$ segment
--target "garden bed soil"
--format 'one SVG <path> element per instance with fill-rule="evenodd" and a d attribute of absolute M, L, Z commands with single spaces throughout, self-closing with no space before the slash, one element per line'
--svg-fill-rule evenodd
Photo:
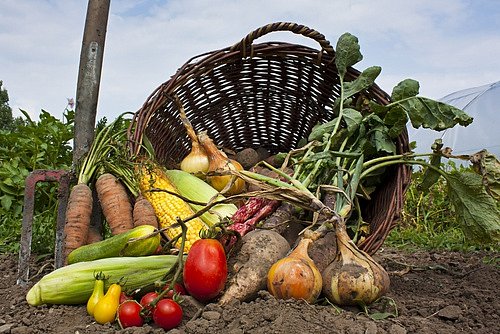
<path fill-rule="evenodd" d="M 169 333 L 239 333 L 302 333 L 365 333 L 369 334 L 438 333 L 498 333 L 500 321 L 500 254 L 488 252 L 474 252 L 466 253 L 437 251 L 433 252 L 420 251 L 408 253 L 393 249 L 380 249 L 375 258 L 388 270 L 391 280 L 391 289 L 386 298 L 371 306 L 367 313 L 359 308 L 349 308 L 339 309 L 327 304 L 311 305 L 298 301 L 284 301 L 274 299 L 264 290 L 255 301 L 244 303 L 237 302 L 223 307 L 215 304 L 197 306 L 194 302 L 188 299 L 185 304 L 185 315 L 182 325 Z M 80 334 L 95 333 L 164 333 L 165 331 L 152 325 L 121 330 L 117 325 L 98 325 L 87 315 L 85 306 L 58 305 L 33 307 L 26 304 L 25 297 L 28 287 L 16 286 L 17 266 L 17 255 L 0 255 L 0 333 L 76 333 Z M 32 283 L 53 269 L 51 258 L 37 261 L 33 258 L 31 265 Z M 384 318 L 379 321 L 372 318 Z"/>

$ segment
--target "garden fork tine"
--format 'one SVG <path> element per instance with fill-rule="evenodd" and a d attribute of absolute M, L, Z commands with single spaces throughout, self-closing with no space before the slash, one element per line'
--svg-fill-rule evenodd
<path fill-rule="evenodd" d="M 59 182 L 58 197 L 58 207 L 56 231 L 55 260 L 55 267 L 58 268 L 63 265 L 62 250 L 63 252 L 63 236 L 65 221 L 65 213 L 69 194 L 70 172 L 63 170 L 35 170 L 28 175 L 25 181 L 25 192 L 22 227 L 20 245 L 18 269 L 18 275 L 17 284 L 22 285 L 27 285 L 29 278 L 29 261 L 31 253 L 32 229 L 34 212 L 35 190 L 36 184 L 41 181 L 46 182 Z"/>

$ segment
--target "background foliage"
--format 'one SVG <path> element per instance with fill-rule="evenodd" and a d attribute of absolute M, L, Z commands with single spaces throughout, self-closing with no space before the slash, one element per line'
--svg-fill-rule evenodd
<path fill-rule="evenodd" d="M 447 194 L 447 185 L 445 179 L 442 177 L 424 193 L 418 188 L 425 174 L 420 169 L 412 173 L 412 181 L 406 193 L 405 201 L 400 223 L 391 232 L 386 240 L 386 244 L 395 247 L 411 250 L 418 248 L 463 251 L 481 249 L 490 249 L 498 251 L 500 247 L 492 245 L 487 246 L 472 242 L 466 238 L 462 227 L 458 221 L 454 208 Z M 445 164 L 441 164 L 443 169 L 449 171 L 472 172 L 472 168 L 455 164 L 453 160 L 448 160 Z"/>
<path fill-rule="evenodd" d="M 26 112 L 21 111 L 25 117 L 16 119 L 8 116 L 13 114 L 8 106 L 8 95 L 4 89 L 0 93 L 2 97 L 0 104 L 0 111 L 8 117 L 3 120 L 0 132 L 0 253 L 18 252 L 21 228 L 25 178 L 35 169 L 67 169 L 71 168 L 74 111 L 66 108 L 63 122 L 42 109 L 38 121 L 33 121 Z M 34 252 L 45 253 L 53 251 L 54 239 L 47 236 L 55 236 L 55 222 L 57 214 L 57 183 L 38 183 L 35 195 L 35 212 L 32 248 Z"/>

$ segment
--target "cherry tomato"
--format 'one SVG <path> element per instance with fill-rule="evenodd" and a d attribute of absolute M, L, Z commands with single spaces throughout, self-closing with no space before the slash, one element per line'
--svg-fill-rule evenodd
<path fill-rule="evenodd" d="M 133 327 L 133 326 L 137 327 L 141 327 L 143 325 L 144 321 L 140 313 L 142 309 L 142 307 L 137 301 L 133 300 L 127 300 L 119 305 L 117 313 L 118 321 L 122 328 Z"/>
<path fill-rule="evenodd" d="M 223 246 L 218 240 L 212 239 L 200 239 L 193 244 L 187 256 L 183 272 L 183 283 L 188 293 L 196 299 L 202 302 L 207 302 L 215 298 L 224 288 L 227 277 L 227 264 L 225 252 Z"/>
<path fill-rule="evenodd" d="M 182 284 L 178 283 L 174 283 L 173 289 L 170 289 L 164 296 L 164 298 L 173 298 L 174 293 L 178 293 L 180 295 L 185 295 L 187 294 L 186 290 Z M 170 283 L 167 283 L 163 288 L 163 290 L 166 290 L 170 285 Z"/>
<path fill-rule="evenodd" d="M 133 299 L 132 297 L 127 295 L 126 293 L 122 291 L 120 295 L 119 303 L 121 304 L 128 300 L 132 300 Z"/>
<path fill-rule="evenodd" d="M 156 292 L 147 292 L 140 300 L 140 305 L 145 309 L 152 311 L 153 307 L 149 304 L 158 297 L 158 293 Z"/>
<path fill-rule="evenodd" d="M 153 319 L 154 323 L 163 329 L 168 330 L 172 329 L 176 327 L 181 323 L 182 319 L 183 313 L 182 309 L 178 303 L 171 299 L 161 299 L 156 305 L 153 311 Z"/>

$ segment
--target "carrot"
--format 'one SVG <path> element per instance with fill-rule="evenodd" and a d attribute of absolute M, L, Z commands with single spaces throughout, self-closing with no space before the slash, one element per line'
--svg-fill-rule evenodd
<path fill-rule="evenodd" d="M 153 207 L 149 201 L 141 195 L 139 195 L 134 205 L 133 212 L 133 223 L 134 227 L 141 225 L 150 225 L 158 228 L 158 223 L 156 215 Z"/>
<path fill-rule="evenodd" d="M 105 218 L 113 235 L 116 235 L 127 231 L 133 228 L 132 207 L 126 188 L 116 177 L 109 173 L 103 173 L 97 180 L 95 185 L 99 201 Z"/>
<path fill-rule="evenodd" d="M 79 169 L 77 183 L 73 188 L 70 194 L 66 212 L 66 222 L 64 232 L 64 255 L 69 254 L 72 250 L 84 245 L 87 241 L 92 214 L 93 202 L 93 198 L 92 190 L 88 187 L 95 178 L 97 173 L 108 161 L 113 152 L 116 152 L 117 143 L 126 142 L 126 133 L 127 127 L 123 118 L 124 114 L 122 114 L 113 122 L 101 128 L 96 128 L 96 134 L 90 148 L 81 161 L 77 164 Z"/>
<path fill-rule="evenodd" d="M 91 219 L 93 204 L 92 190 L 84 183 L 79 183 L 72 188 L 67 204 L 66 217 L 64 231 L 64 257 L 65 259 L 70 252 L 75 249 L 86 244 L 88 235 L 88 231 Z"/>
<path fill-rule="evenodd" d="M 90 226 L 88 230 L 87 243 L 87 244 L 91 244 L 103 240 L 103 238 L 97 226 Z"/>

